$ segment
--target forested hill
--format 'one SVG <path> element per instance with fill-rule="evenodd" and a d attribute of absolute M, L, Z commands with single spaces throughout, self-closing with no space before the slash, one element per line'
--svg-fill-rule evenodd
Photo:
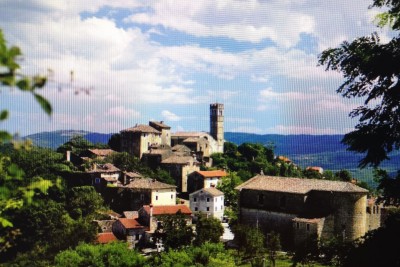
<path fill-rule="evenodd" d="M 225 139 L 238 145 L 245 142 L 256 143 L 260 143 L 267 146 L 272 145 L 276 155 L 285 155 L 302 168 L 309 166 L 320 166 L 325 169 L 332 170 L 348 169 L 354 174 L 358 176 L 368 176 L 367 179 L 371 179 L 371 168 L 361 171 L 357 169 L 358 162 L 362 156 L 346 151 L 346 147 L 341 143 L 342 135 L 283 135 L 269 134 L 263 135 L 246 133 L 226 132 Z M 42 132 L 24 137 L 31 139 L 35 145 L 55 149 L 67 141 L 74 135 L 82 135 L 89 141 L 93 143 L 107 143 L 111 134 L 98 133 L 76 130 L 61 130 L 50 132 Z M 396 172 L 400 165 L 400 153 L 396 152 L 391 155 L 391 160 L 383 163 L 382 166 L 390 172 Z"/>

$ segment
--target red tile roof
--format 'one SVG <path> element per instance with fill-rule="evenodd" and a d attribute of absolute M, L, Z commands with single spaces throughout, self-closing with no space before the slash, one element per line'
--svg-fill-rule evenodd
<path fill-rule="evenodd" d="M 97 242 L 101 244 L 104 244 L 119 240 L 115 236 L 112 232 L 106 232 L 104 233 L 99 233 L 97 236 Z"/>
<path fill-rule="evenodd" d="M 227 176 L 227 173 L 225 171 L 221 170 L 215 170 L 211 171 L 197 171 L 197 173 L 198 173 L 204 177 L 222 177 Z"/>
<path fill-rule="evenodd" d="M 187 215 L 191 215 L 193 213 L 192 212 L 188 206 L 184 205 L 170 205 L 168 206 L 153 206 L 153 215 L 171 215 L 175 214 L 179 211 L 183 214 Z M 148 205 L 144 205 L 143 207 L 146 212 L 146 213 L 150 214 L 150 206 Z"/>
<path fill-rule="evenodd" d="M 138 222 L 137 218 L 127 219 L 129 218 L 119 218 L 119 220 L 123 226 L 127 229 L 144 228 L 144 226 L 143 226 Z"/>

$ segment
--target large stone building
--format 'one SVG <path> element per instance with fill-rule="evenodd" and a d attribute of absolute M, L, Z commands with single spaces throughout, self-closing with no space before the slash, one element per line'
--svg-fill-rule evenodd
<path fill-rule="evenodd" d="M 150 152 L 152 148 L 159 148 L 160 146 L 164 149 L 173 146 L 183 144 L 189 148 L 193 154 L 197 156 L 198 160 L 208 162 L 212 153 L 223 152 L 224 144 L 224 105 L 219 103 L 210 104 L 210 132 L 177 132 L 171 135 L 171 127 L 167 125 L 162 121 L 150 121 L 148 125 L 139 125 L 120 131 L 121 137 L 121 150 L 129 153 L 137 157 L 142 158 L 143 154 Z"/>
<path fill-rule="evenodd" d="M 299 245 L 311 238 L 330 238 L 335 237 L 347 240 L 354 240 L 362 236 L 368 231 L 379 227 L 380 208 L 375 205 L 372 209 L 376 212 L 371 213 L 371 205 L 367 201 L 367 195 L 368 191 L 349 182 L 294 178 L 264 176 L 258 175 L 235 188 L 239 190 L 240 222 L 256 226 L 265 232 L 275 231 L 280 233 L 282 244 L 288 248 Z"/>

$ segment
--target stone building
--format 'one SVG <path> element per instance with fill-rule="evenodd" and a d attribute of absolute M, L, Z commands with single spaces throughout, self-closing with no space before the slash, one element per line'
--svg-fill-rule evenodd
<path fill-rule="evenodd" d="M 223 170 L 213 170 L 211 171 L 196 171 L 188 175 L 187 187 L 187 191 L 190 193 L 204 188 L 217 187 L 221 180 L 221 178 L 227 176 L 227 173 Z"/>
<path fill-rule="evenodd" d="M 309 179 L 292 178 L 257 175 L 235 188 L 239 191 L 240 222 L 260 227 L 265 232 L 275 231 L 280 233 L 282 244 L 288 248 L 299 245 L 311 238 L 330 238 L 335 237 L 347 240 L 354 240 L 362 236 L 368 231 L 375 228 L 379 225 L 367 211 L 368 207 L 367 196 L 368 191 L 349 182 Z"/>
<path fill-rule="evenodd" d="M 178 192 L 187 192 L 187 185 L 188 175 L 195 171 L 200 171 L 200 164 L 197 160 L 190 156 L 171 156 L 161 162 L 161 166 L 168 171 L 171 176 L 175 179 Z"/>
<path fill-rule="evenodd" d="M 202 213 L 209 216 L 216 218 L 222 221 L 224 212 L 224 193 L 214 187 L 210 187 L 208 188 L 204 188 L 194 192 L 189 195 L 190 207 L 191 210 L 196 213 Z"/>
<path fill-rule="evenodd" d="M 118 194 L 119 198 L 124 200 L 124 204 L 123 207 L 132 210 L 139 210 L 143 205 L 147 205 L 151 204 L 159 206 L 164 205 L 176 205 L 176 186 L 160 182 L 155 179 L 149 178 L 139 177 L 141 178 L 126 179 L 127 183 L 118 185 Z M 129 172 L 124 175 L 129 175 Z"/>
<path fill-rule="evenodd" d="M 162 216 L 169 215 L 176 215 L 178 212 L 182 214 L 186 217 L 186 222 L 188 225 L 192 224 L 192 212 L 188 206 L 180 204 L 182 205 L 157 206 L 149 205 L 144 206 L 138 211 L 139 215 L 139 219 L 142 225 L 148 227 L 148 231 L 151 235 L 156 230 L 158 225 L 162 222 Z"/>
<path fill-rule="evenodd" d="M 170 146 L 170 127 L 166 125 L 162 122 L 155 122 L 151 121 L 148 125 L 137 125 L 133 127 L 120 131 L 121 139 L 121 151 L 127 152 L 130 154 L 140 158 L 142 157 L 143 153 L 148 152 L 151 146 L 164 145 Z"/>

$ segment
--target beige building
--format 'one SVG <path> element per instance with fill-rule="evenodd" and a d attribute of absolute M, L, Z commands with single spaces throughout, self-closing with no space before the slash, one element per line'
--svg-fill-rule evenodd
<path fill-rule="evenodd" d="M 171 176 L 176 179 L 176 183 L 179 192 L 187 192 L 187 185 L 188 177 L 192 172 L 200 170 L 200 163 L 196 159 L 191 156 L 172 156 L 167 158 L 161 162 L 161 166 L 168 171 Z"/>
<path fill-rule="evenodd" d="M 224 212 L 224 193 L 214 187 L 210 187 L 208 188 L 204 188 L 194 192 L 189 195 L 190 209 L 195 213 L 204 213 L 207 217 L 210 216 L 216 218 L 222 221 Z"/>
<path fill-rule="evenodd" d="M 135 125 L 137 126 L 120 131 L 121 137 L 121 150 L 137 157 L 140 158 L 142 157 L 143 153 L 149 151 L 150 147 L 156 145 L 160 145 L 162 142 L 162 132 L 148 125 Z"/>
<path fill-rule="evenodd" d="M 187 185 L 188 190 L 189 194 L 200 189 L 204 188 L 217 187 L 223 177 L 227 176 L 227 173 L 223 170 L 213 170 L 211 171 L 196 171 L 190 174 L 189 173 Z"/>
<path fill-rule="evenodd" d="M 151 204 L 159 206 L 166 205 L 176 205 L 176 186 L 160 182 L 155 179 L 140 177 L 141 178 L 135 177 L 137 178 L 126 178 L 127 183 L 122 185 L 122 184 L 118 186 L 118 194 L 124 197 L 125 201 L 129 202 L 128 208 L 131 210 L 136 210 L 140 209 L 143 205 L 147 205 Z M 124 175 L 132 175 L 129 172 Z"/>
<path fill-rule="evenodd" d="M 308 239 L 313 237 L 322 238 L 330 238 L 334 237 L 346 240 L 354 240 L 362 236 L 368 231 L 379 227 L 377 215 L 372 212 L 368 212 L 367 190 L 348 182 L 323 180 L 319 179 L 308 179 L 266 176 L 258 175 L 235 188 L 240 191 L 240 222 L 260 227 L 265 232 L 275 231 L 280 233 L 282 243 L 288 247 L 300 245 Z"/>

